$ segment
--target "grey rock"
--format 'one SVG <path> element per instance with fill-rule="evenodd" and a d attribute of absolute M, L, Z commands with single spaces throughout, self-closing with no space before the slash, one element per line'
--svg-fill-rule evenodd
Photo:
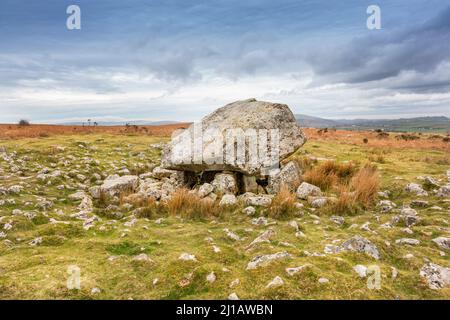
<path fill-rule="evenodd" d="M 237 203 L 237 199 L 235 195 L 231 194 L 224 194 L 220 202 L 219 203 L 220 206 L 228 206 L 235 205 Z"/>
<path fill-rule="evenodd" d="M 408 238 L 406 238 L 396 239 L 395 243 L 399 245 L 419 245 L 420 243 L 420 241 L 416 239 Z"/>
<path fill-rule="evenodd" d="M 414 194 L 418 196 L 428 196 L 428 194 L 419 184 L 413 183 L 408 183 L 405 188 L 405 192 Z"/>
<path fill-rule="evenodd" d="M 313 185 L 306 182 L 302 182 L 298 188 L 296 192 L 298 198 L 306 200 L 309 196 L 320 196 L 323 194 L 322 193 L 319 187 Z"/>
<path fill-rule="evenodd" d="M 389 212 L 396 207 L 396 204 L 389 200 L 381 200 L 377 203 L 377 207 L 379 207 L 382 214 L 383 213 L 387 213 Z"/>
<path fill-rule="evenodd" d="M 214 187 L 213 185 L 208 183 L 203 183 L 205 184 L 201 185 L 198 191 L 198 196 L 201 198 L 203 198 L 207 196 L 214 191 Z"/>
<path fill-rule="evenodd" d="M 448 184 L 446 185 L 441 187 L 437 190 L 436 195 L 436 196 L 441 197 L 450 197 L 450 184 Z"/>
<path fill-rule="evenodd" d="M 292 255 L 285 251 L 281 251 L 283 252 L 278 252 L 273 254 L 263 255 L 259 255 L 253 258 L 247 265 L 246 271 L 247 270 L 251 270 L 256 269 L 262 266 L 264 266 L 268 264 L 273 261 L 283 259 L 290 258 L 291 256 Z"/>
<path fill-rule="evenodd" d="M 341 216 L 334 215 L 330 217 L 330 220 L 335 223 L 339 225 L 343 225 L 345 221 L 345 218 Z"/>
<path fill-rule="evenodd" d="M 377 260 L 381 259 L 380 258 L 380 255 L 378 250 L 377 247 L 368 240 L 365 238 L 358 235 L 356 235 L 343 243 L 338 247 L 337 248 L 337 252 L 347 251 L 354 252 L 358 252 L 365 253 L 370 256 Z"/>
<path fill-rule="evenodd" d="M 284 285 L 284 282 L 281 277 L 277 276 L 272 280 L 270 281 L 266 287 L 266 288 L 270 288 L 277 287 Z"/>
<path fill-rule="evenodd" d="M 203 133 L 203 137 L 194 134 L 194 125 L 185 130 L 181 130 L 175 133 L 172 140 L 164 149 L 161 161 L 162 167 L 169 169 L 193 171 L 237 171 L 252 176 L 267 176 L 267 165 L 260 161 L 256 164 L 246 160 L 241 163 L 237 161 L 225 161 L 223 155 L 207 154 L 203 153 L 201 161 L 194 161 L 192 152 L 187 152 L 183 141 L 185 137 L 198 139 L 203 151 L 211 148 L 214 143 L 225 144 L 227 133 L 230 129 L 255 130 L 265 130 L 278 129 L 279 135 L 279 162 L 293 153 L 305 143 L 306 139 L 293 114 L 287 105 L 260 101 L 253 99 L 234 102 L 216 110 L 211 114 L 202 119 L 201 124 Z M 249 146 L 245 145 L 246 154 L 249 154 Z M 217 130 L 219 135 L 213 134 L 211 130 Z M 217 161 L 217 157 L 222 158 L 222 161 Z"/>
<path fill-rule="evenodd" d="M 450 284 L 450 271 L 449 269 L 433 263 L 429 262 L 422 267 L 420 271 L 420 276 L 425 278 L 428 284 L 429 288 L 436 290 L 442 289 L 443 288 Z"/>
<path fill-rule="evenodd" d="M 214 193 L 236 194 L 237 190 L 237 184 L 236 179 L 234 174 L 230 173 L 217 173 L 214 178 L 214 179 L 211 183 L 211 184 L 214 188 Z"/>
<path fill-rule="evenodd" d="M 432 240 L 432 241 L 436 243 L 439 247 L 446 250 L 450 250 L 450 238 L 444 237 L 439 237 Z"/>
<path fill-rule="evenodd" d="M 118 195 L 121 191 L 133 191 L 137 189 L 139 182 L 138 176 L 131 175 L 127 175 L 123 176 L 114 175 L 106 178 L 102 185 L 100 187 L 100 192 L 104 192 L 112 196 Z"/>
<path fill-rule="evenodd" d="M 297 188 L 301 178 L 301 171 L 297 163 L 293 161 L 290 161 L 276 174 L 269 176 L 267 190 L 268 188 L 269 193 L 278 193 L 283 185 L 284 186 L 287 187 L 290 192 L 295 192 Z"/>

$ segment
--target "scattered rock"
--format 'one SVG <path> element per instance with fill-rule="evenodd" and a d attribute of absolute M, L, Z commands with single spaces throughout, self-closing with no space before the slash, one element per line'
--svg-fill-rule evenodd
<path fill-rule="evenodd" d="M 443 288 L 450 284 L 450 271 L 449 269 L 430 262 L 422 267 L 420 271 L 420 276 L 425 278 L 428 284 L 429 288 L 436 290 L 442 289 Z"/>
<path fill-rule="evenodd" d="M 419 196 L 428 196 L 428 194 L 419 184 L 413 183 L 408 183 L 405 188 L 405 192 L 411 193 L 416 195 Z"/>
<path fill-rule="evenodd" d="M 94 295 L 100 293 L 101 291 L 99 288 L 95 287 L 91 289 L 91 295 Z"/>
<path fill-rule="evenodd" d="M 313 185 L 306 182 L 302 182 L 298 188 L 296 192 L 297 197 L 304 200 L 308 199 L 309 196 L 322 196 L 322 193 L 319 187 Z"/>
<path fill-rule="evenodd" d="M 229 286 L 231 288 L 233 288 L 239 285 L 240 284 L 240 280 L 238 279 L 236 279 L 232 281 Z"/>
<path fill-rule="evenodd" d="M 270 288 L 277 287 L 284 285 L 284 282 L 281 277 L 277 276 L 270 282 L 269 282 L 267 286 L 266 287 L 266 288 Z"/>
<path fill-rule="evenodd" d="M 377 203 L 377 207 L 379 207 L 382 214 L 383 213 L 387 213 L 389 212 L 396 207 L 396 204 L 389 200 L 381 200 Z"/>
<path fill-rule="evenodd" d="M 329 279 L 321 277 L 321 278 L 318 279 L 318 282 L 322 284 L 329 283 Z"/>
<path fill-rule="evenodd" d="M 308 197 L 308 201 L 311 206 L 311 207 L 316 208 L 320 208 L 325 206 L 328 202 L 328 198 L 326 197 Z"/>
<path fill-rule="evenodd" d="M 437 191 L 436 196 L 441 197 L 450 197 L 450 184 L 447 184 L 447 185 L 440 187 Z"/>
<path fill-rule="evenodd" d="M 138 255 L 133 258 L 134 261 L 151 261 L 151 260 L 148 256 L 147 254 L 143 253 Z"/>
<path fill-rule="evenodd" d="M 432 241 L 436 243 L 441 249 L 450 250 L 450 238 L 444 237 L 439 237 L 432 240 Z"/>
<path fill-rule="evenodd" d="M 248 206 L 246 207 L 241 211 L 245 214 L 251 216 L 249 215 L 254 215 L 256 213 L 256 209 L 255 208 L 251 206 Z"/>
<path fill-rule="evenodd" d="M 269 207 L 272 202 L 272 196 L 268 195 L 256 195 L 248 193 L 245 194 L 241 196 L 245 203 L 249 206 L 258 206 Z"/>
<path fill-rule="evenodd" d="M 367 267 L 363 265 L 357 265 L 353 267 L 353 269 L 361 278 L 365 278 L 367 274 Z"/>
<path fill-rule="evenodd" d="M 272 254 L 264 255 L 259 255 L 253 258 L 248 264 L 246 270 L 252 270 L 262 266 L 264 266 L 268 264 L 273 261 L 283 259 L 290 258 L 291 256 L 288 252 L 284 251 L 276 253 Z"/>
<path fill-rule="evenodd" d="M 357 235 L 342 243 L 339 247 L 327 247 L 336 253 L 343 252 L 343 251 L 358 252 L 365 253 L 370 256 L 379 261 L 380 257 L 379 252 L 376 246 L 369 241 L 365 238 Z"/>
<path fill-rule="evenodd" d="M 330 220 L 335 223 L 339 225 L 343 225 L 345 221 L 345 218 L 341 216 L 334 215 L 330 217 Z"/>
<path fill-rule="evenodd" d="M 216 281 L 216 276 L 214 272 L 212 272 L 208 274 L 206 278 L 206 281 L 210 283 L 212 283 Z"/>
<path fill-rule="evenodd" d="M 187 253 L 183 253 L 179 256 L 179 260 L 187 261 L 191 261 L 196 262 L 197 260 L 195 256 L 196 255 L 194 255 Z"/>
<path fill-rule="evenodd" d="M 228 238 L 229 238 L 235 241 L 240 241 L 241 239 L 238 235 L 231 231 L 227 228 L 224 229 L 224 230 Z"/>
<path fill-rule="evenodd" d="M 289 276 L 292 276 L 296 274 L 306 268 L 312 266 L 309 264 L 305 264 L 307 265 L 297 266 L 299 267 L 286 268 L 286 271 Z"/>
<path fill-rule="evenodd" d="M 201 185 L 198 191 L 198 196 L 201 198 L 203 198 L 207 196 L 214 191 L 214 187 L 213 185 L 208 183 L 203 183 L 205 184 Z"/>
<path fill-rule="evenodd" d="M 138 186 L 139 180 L 139 176 L 128 175 L 122 176 L 115 175 L 111 176 L 108 176 L 100 187 L 100 191 L 108 194 L 112 196 L 118 195 L 120 192 L 125 191 L 129 192 L 135 190 Z"/>
<path fill-rule="evenodd" d="M 251 242 L 246 248 L 247 249 L 251 248 L 257 244 L 263 242 L 270 243 L 270 238 L 274 236 L 276 234 L 274 230 L 271 228 L 269 228 Z"/>
<path fill-rule="evenodd" d="M 240 300 L 236 293 L 232 293 L 228 296 L 228 300 Z"/>
<path fill-rule="evenodd" d="M 224 194 L 220 202 L 219 203 L 220 206 L 228 206 L 235 205 L 237 203 L 237 199 L 235 195 L 233 194 Z"/>
<path fill-rule="evenodd" d="M 402 238 L 395 241 L 395 243 L 399 245 L 419 245 L 420 243 L 420 241 L 416 239 L 408 238 Z"/>

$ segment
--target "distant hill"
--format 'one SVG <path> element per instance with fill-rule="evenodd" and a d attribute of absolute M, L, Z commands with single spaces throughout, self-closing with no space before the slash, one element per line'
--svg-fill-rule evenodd
<path fill-rule="evenodd" d="M 339 125 L 338 122 L 337 122 L 333 120 L 316 117 L 302 114 L 296 114 L 295 116 L 297 120 L 298 123 L 303 127 L 322 128 L 326 128 L 326 127 L 330 128 L 335 127 Z"/>
<path fill-rule="evenodd" d="M 132 125 L 145 126 L 152 125 L 156 126 L 161 125 L 166 125 L 180 123 L 176 121 L 152 121 L 140 120 L 136 120 L 134 121 L 99 121 L 97 122 L 99 126 L 123 126 L 127 124 Z M 71 125 L 75 126 L 88 125 L 88 122 L 68 122 L 66 123 L 61 123 L 61 125 Z M 94 121 L 91 121 L 90 125 L 92 126 L 94 123 Z"/>
<path fill-rule="evenodd" d="M 300 125 L 305 127 L 322 128 L 331 128 L 355 130 L 359 130 L 382 129 L 386 131 L 407 131 L 424 132 L 428 131 L 445 132 L 450 132 L 450 118 L 443 116 L 423 117 L 392 119 L 340 119 L 334 120 L 298 114 L 295 116 Z"/>

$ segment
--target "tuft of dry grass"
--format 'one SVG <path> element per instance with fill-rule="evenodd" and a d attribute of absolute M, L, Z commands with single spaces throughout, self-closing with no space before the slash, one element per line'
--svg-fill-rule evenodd
<path fill-rule="evenodd" d="M 351 180 L 350 185 L 354 192 L 355 200 L 365 208 L 369 207 L 375 202 L 380 185 L 380 181 L 378 173 L 377 167 L 369 164 L 366 164 L 355 174 Z"/>
<path fill-rule="evenodd" d="M 172 194 L 171 198 L 165 203 L 165 206 L 169 215 L 178 215 L 183 218 L 190 219 L 204 219 L 212 216 L 216 216 L 220 214 L 220 208 L 216 202 L 208 198 L 202 199 L 195 194 L 191 192 L 185 188 L 180 188 Z"/>
<path fill-rule="evenodd" d="M 294 161 L 297 164 L 301 171 L 305 171 L 310 170 L 316 163 L 317 165 L 317 160 L 312 158 L 300 155 L 294 155 L 283 161 L 284 164 L 290 161 Z"/>
<path fill-rule="evenodd" d="M 137 215 L 138 218 L 152 218 L 162 212 L 163 212 L 162 207 L 153 197 L 149 197 L 143 202 L 141 202 L 140 210 L 138 210 Z"/>
<path fill-rule="evenodd" d="M 356 166 L 353 162 L 343 163 L 338 163 L 335 161 L 326 161 L 314 167 L 308 171 L 303 175 L 303 180 L 314 185 L 319 186 L 322 190 L 327 190 L 339 184 L 343 184 L 347 183 L 356 171 Z"/>
<path fill-rule="evenodd" d="M 339 196 L 336 201 L 330 204 L 329 209 L 334 214 L 353 214 L 362 209 L 369 209 L 375 202 L 380 185 L 380 182 L 376 166 L 367 164 L 359 169 L 351 179 L 349 183 L 336 186 L 339 191 Z"/>
<path fill-rule="evenodd" d="M 286 219 L 291 217 L 297 210 L 295 205 L 296 201 L 296 195 L 291 192 L 287 186 L 282 185 L 279 192 L 276 194 L 272 200 L 272 202 L 268 209 L 268 216 L 272 218 L 279 219 Z"/>

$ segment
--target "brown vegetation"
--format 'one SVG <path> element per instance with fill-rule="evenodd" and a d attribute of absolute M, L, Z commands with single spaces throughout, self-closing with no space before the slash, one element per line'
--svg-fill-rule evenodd
<path fill-rule="evenodd" d="M 55 135 L 88 134 L 102 133 L 111 134 L 134 134 L 160 136 L 170 136 L 175 129 L 186 128 L 191 124 L 187 123 L 178 123 L 176 124 L 149 126 L 74 126 L 52 125 L 41 125 L 31 124 L 26 126 L 15 124 L 0 124 L 0 139 L 32 138 L 39 137 L 47 137 Z"/>
<path fill-rule="evenodd" d="M 165 204 L 167 211 L 170 215 L 179 216 L 183 218 L 190 219 L 202 219 L 210 217 L 219 214 L 220 210 L 217 203 L 211 199 L 206 198 L 202 199 L 195 194 L 191 192 L 185 188 L 181 188 L 174 192 L 170 198 Z"/>
<path fill-rule="evenodd" d="M 315 128 L 305 128 L 304 131 L 310 141 L 327 141 L 334 142 L 338 144 L 349 144 L 370 147 L 391 149 L 389 148 L 402 149 L 416 149 L 439 150 L 443 150 L 450 151 L 450 146 L 448 143 L 448 136 L 441 139 L 428 139 L 428 137 L 434 134 L 423 134 L 417 139 L 396 139 L 394 135 L 390 135 L 386 132 L 364 131 L 334 130 L 329 130 L 326 132 L 321 131 L 320 133 Z M 368 143 L 364 143 L 364 138 L 368 139 Z"/>
<path fill-rule="evenodd" d="M 295 205 L 297 201 L 296 195 L 290 192 L 288 188 L 284 184 L 278 193 L 274 197 L 268 211 L 268 216 L 272 218 L 279 219 L 286 219 L 292 216 L 297 210 Z"/>
<path fill-rule="evenodd" d="M 380 185 L 380 182 L 376 166 L 366 164 L 355 173 L 348 183 L 341 184 L 337 185 L 339 195 L 336 201 L 330 204 L 329 209 L 333 214 L 349 214 L 354 213 L 361 209 L 369 209 L 375 202 Z"/>
<path fill-rule="evenodd" d="M 346 184 L 356 171 L 356 165 L 352 162 L 342 163 L 338 163 L 334 161 L 325 161 L 314 167 L 308 171 L 303 175 L 303 180 L 307 182 L 320 187 L 321 189 L 326 190 L 330 189 L 338 185 Z"/>

